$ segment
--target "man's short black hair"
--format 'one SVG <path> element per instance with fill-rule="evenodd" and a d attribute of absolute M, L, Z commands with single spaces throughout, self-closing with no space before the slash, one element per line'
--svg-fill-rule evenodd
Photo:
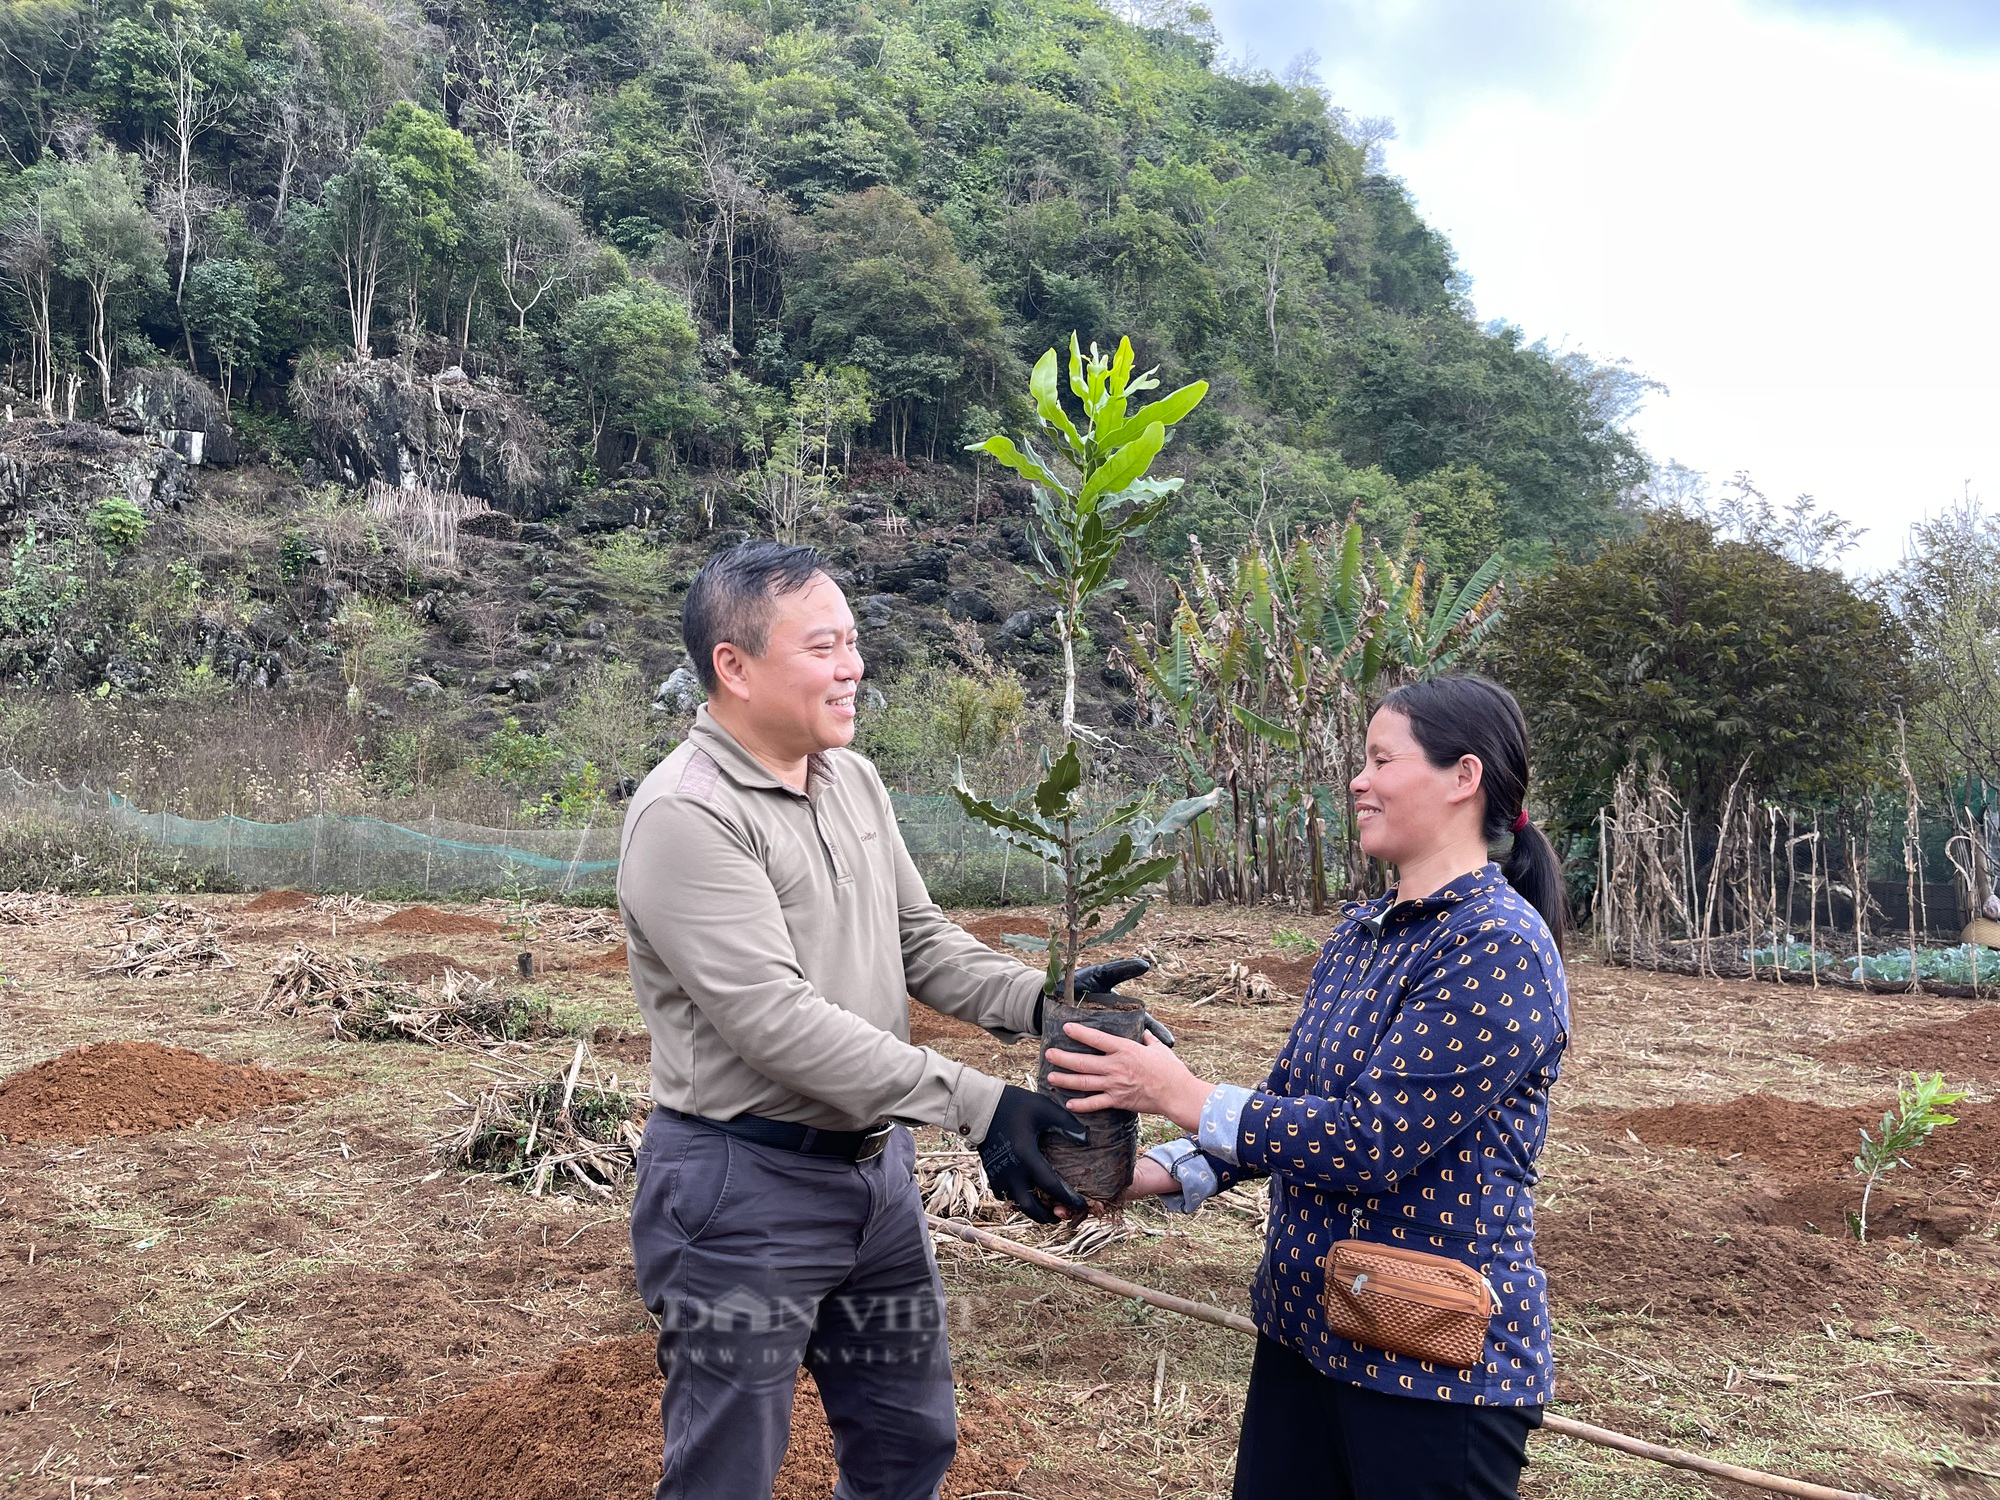
<path fill-rule="evenodd" d="M 718 686 L 712 657 L 715 646 L 727 641 L 753 658 L 765 651 L 775 597 L 801 590 L 826 569 L 825 560 L 816 548 L 753 540 L 715 554 L 701 568 L 690 586 L 683 608 L 682 640 L 704 689 L 712 695 Z"/>

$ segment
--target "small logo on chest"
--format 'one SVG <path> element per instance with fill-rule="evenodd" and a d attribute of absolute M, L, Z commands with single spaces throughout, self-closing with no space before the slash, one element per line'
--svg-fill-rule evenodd
<path fill-rule="evenodd" d="M 875 841 L 878 837 L 878 832 L 874 830 L 869 830 L 861 833 L 860 838 L 861 842 Z"/>

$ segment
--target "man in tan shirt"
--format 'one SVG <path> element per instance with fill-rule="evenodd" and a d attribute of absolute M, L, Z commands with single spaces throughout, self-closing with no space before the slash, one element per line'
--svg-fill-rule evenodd
<path fill-rule="evenodd" d="M 951 924 L 925 892 L 874 766 L 848 751 L 862 666 L 852 614 L 813 550 L 752 542 L 710 559 L 689 589 L 682 636 L 710 695 L 689 736 L 638 788 L 625 820 L 618 883 L 637 1001 L 652 1039 L 652 1112 L 640 1154 L 631 1233 L 641 1294 L 661 1324 L 665 1453 L 658 1500 L 766 1500 L 787 1444 L 793 1385 L 801 1362 L 813 1370 L 835 1439 L 843 1495 L 915 1500 L 933 1496 L 956 1448 L 955 1414 L 939 1280 L 913 1172 L 912 1123 L 939 1123 L 978 1147 L 993 1186 L 1038 1219 L 1050 1217 L 1037 1192 L 1076 1213 L 1085 1207 L 1040 1155 L 1042 1132 L 1084 1135 L 1074 1116 L 1051 1101 L 909 1043 L 907 994 L 1013 1041 L 1038 1031 L 1043 977 Z M 1101 989 L 1144 965 L 1102 965 Z"/>

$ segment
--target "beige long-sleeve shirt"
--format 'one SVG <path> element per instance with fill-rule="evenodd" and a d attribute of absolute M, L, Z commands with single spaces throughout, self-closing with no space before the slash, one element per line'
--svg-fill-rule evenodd
<path fill-rule="evenodd" d="M 720 1120 L 748 1113 L 830 1129 L 864 1129 L 885 1120 L 939 1125 L 982 1140 L 1001 1094 L 1002 1082 L 910 1042 L 907 995 L 1015 1041 L 1028 1031 L 1042 983 L 1041 973 L 981 943 L 949 920 L 931 900 L 904 845 L 885 789 L 869 760 L 839 749 L 811 759 L 806 793 L 788 787 L 753 758 L 702 708 L 689 737 L 643 780 L 627 810 L 617 888 L 628 937 L 630 975 L 652 1045 L 652 1098 L 667 1107 Z"/>

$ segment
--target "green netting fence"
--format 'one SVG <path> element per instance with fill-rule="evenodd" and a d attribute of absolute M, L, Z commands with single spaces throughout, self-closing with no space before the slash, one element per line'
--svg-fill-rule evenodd
<path fill-rule="evenodd" d="M 0 770 L 0 822 L 34 816 L 42 826 L 114 833 L 124 840 L 149 846 L 188 876 L 250 889 L 293 888 L 318 892 L 375 892 L 443 896 L 518 892 L 602 899 L 615 884 L 619 824 L 579 828 L 494 828 L 433 817 L 401 823 L 370 816 L 319 814 L 280 823 L 228 815 L 200 820 L 138 807 L 116 793 L 29 781 L 12 770 Z M 948 797 L 891 795 L 905 841 L 936 900 L 956 905 L 1038 901 L 1047 893 L 1044 872 L 997 843 Z M 0 870 L 0 889 L 14 883 Z"/>

